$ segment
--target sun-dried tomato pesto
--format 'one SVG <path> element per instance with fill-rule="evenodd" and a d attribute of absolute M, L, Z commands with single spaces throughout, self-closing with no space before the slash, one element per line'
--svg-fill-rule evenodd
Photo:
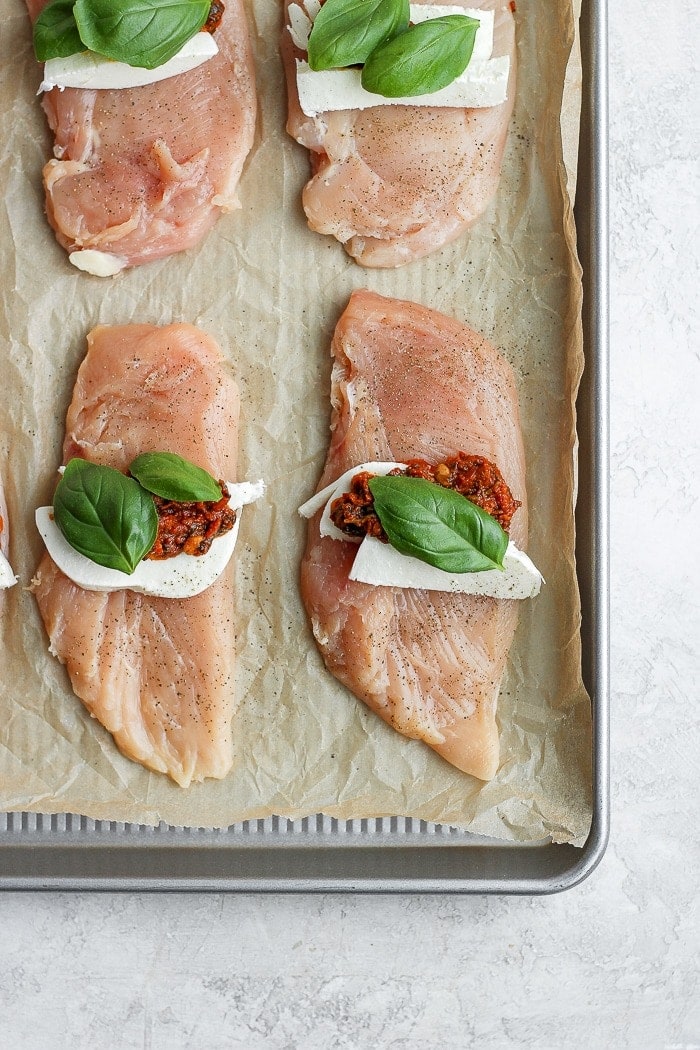
<path fill-rule="evenodd" d="M 220 25 L 225 9 L 224 3 L 219 0 L 214 0 L 211 4 L 208 16 L 206 21 L 202 27 L 202 31 L 213 34 Z"/>
<path fill-rule="evenodd" d="M 408 460 L 406 468 L 396 468 L 388 473 L 392 476 L 404 476 L 421 478 L 457 491 L 496 519 L 504 530 L 508 531 L 513 515 L 522 502 L 514 499 L 498 468 L 484 457 L 471 455 L 461 451 L 433 465 L 422 459 Z M 331 519 L 338 529 L 354 537 L 372 536 L 388 543 L 387 537 L 375 511 L 369 482 L 375 475 L 364 470 L 353 477 L 349 491 L 334 500 L 331 506 Z"/>
<path fill-rule="evenodd" d="M 152 560 L 161 560 L 173 557 L 182 553 L 197 556 L 207 553 L 214 539 L 230 531 L 236 520 L 236 512 L 228 506 L 230 494 L 225 484 L 220 481 L 222 497 L 219 501 L 205 502 L 180 502 L 163 499 L 154 494 L 153 498 L 158 516 L 158 531 L 154 545 L 144 558 Z"/>

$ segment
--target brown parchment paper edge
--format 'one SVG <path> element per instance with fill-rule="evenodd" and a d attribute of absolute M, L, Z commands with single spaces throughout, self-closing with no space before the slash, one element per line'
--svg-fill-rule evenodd
<path fill-rule="evenodd" d="M 479 832 L 524 841 L 539 837 L 543 831 L 553 836 L 555 840 L 582 842 L 586 832 L 585 806 L 578 805 L 579 812 L 575 821 L 564 815 L 559 826 L 556 808 L 532 825 L 527 832 L 506 820 L 504 824 L 483 819 L 461 819 L 452 812 L 441 812 L 433 806 L 377 807 L 370 797 L 354 797 L 336 804 L 308 805 L 298 799 L 284 799 L 278 794 L 274 800 L 260 805 L 250 805 L 232 813 L 229 805 L 225 816 L 210 820 L 202 820 L 201 804 L 190 805 L 190 798 L 194 803 L 197 787 L 189 797 L 179 797 L 175 803 L 149 805 L 150 789 L 141 798 L 128 784 L 125 797 L 118 803 L 113 796 L 102 800 L 95 796 L 76 799 L 68 789 L 74 774 L 69 770 L 63 777 L 61 792 L 55 795 L 49 782 L 46 793 L 35 790 L 31 799 L 18 794 L 14 800 L 8 791 L 3 800 L 3 808 L 55 813 L 70 810 L 97 819 L 127 820 L 153 825 L 164 819 L 171 824 L 201 826 L 226 826 L 238 819 L 266 816 L 272 814 L 294 817 L 320 811 L 341 818 L 387 815 L 405 812 L 424 819 L 441 820 Z M 580 85 L 575 46 L 568 68 L 561 114 L 561 124 L 569 148 L 564 165 L 559 143 L 556 165 L 556 172 L 564 201 L 563 235 L 569 248 L 570 279 L 572 288 L 578 284 L 580 273 L 575 256 L 575 227 L 566 189 L 573 193 L 575 181 L 575 162 L 572 149 L 577 137 Z M 570 390 L 574 397 L 581 371 L 580 292 L 570 294 L 565 321 L 569 344 L 568 365 Z M 14 747 L 12 758 L 22 765 L 31 764 L 35 758 L 30 747 L 26 750 Z M 568 659 L 576 664 L 578 637 L 574 629 Z M 266 20 L 254 8 L 252 23 L 260 38 L 260 24 Z M 568 434 L 569 448 L 575 448 L 575 428 L 572 415 Z M 269 48 L 257 59 L 264 68 L 270 61 Z M 574 734 L 578 744 L 585 746 L 586 730 Z M 574 499 L 575 471 L 572 471 L 571 503 Z M 16 487 L 11 494 L 14 502 L 20 500 Z M 477 796 L 482 792 L 478 785 L 471 790 Z"/>

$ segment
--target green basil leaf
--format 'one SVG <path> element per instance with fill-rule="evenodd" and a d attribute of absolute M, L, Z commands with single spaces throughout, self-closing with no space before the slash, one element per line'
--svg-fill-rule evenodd
<path fill-rule="evenodd" d="M 37 17 L 33 29 L 34 48 L 37 59 L 42 62 L 55 58 L 63 58 L 84 51 L 85 47 L 80 37 L 73 10 L 75 0 L 50 0 Z"/>
<path fill-rule="evenodd" d="M 401 476 L 373 477 L 369 482 L 377 514 L 391 544 L 402 553 L 410 555 L 448 572 L 463 573 L 503 568 L 503 559 L 508 543 L 508 536 L 495 519 L 458 492 L 423 479 Z"/>
<path fill-rule="evenodd" d="M 308 44 L 308 59 L 311 69 L 315 71 L 346 67 L 364 62 L 375 48 L 385 40 L 409 27 L 409 0 L 326 0 L 314 21 Z"/>
<path fill-rule="evenodd" d="M 163 64 L 175 55 L 183 45 L 201 29 L 209 14 L 210 0 L 85 0 L 76 0 L 74 11 L 81 39 L 86 47 L 100 55 L 138 67 L 153 69 Z"/>
<path fill-rule="evenodd" d="M 152 548 L 157 533 L 158 517 L 152 497 L 135 481 L 112 468 L 98 465 L 79 459 L 71 459 L 68 464 L 54 494 L 54 519 L 69 544 L 77 551 L 97 564 L 131 574 L 143 557 Z"/>
<path fill-rule="evenodd" d="M 367 59 L 362 72 L 362 85 L 366 90 L 388 97 L 407 97 L 432 93 L 450 84 L 464 72 L 471 58 L 479 21 L 468 16 L 446 15 L 411 26 L 403 33 L 377 47 Z"/>
<path fill-rule="evenodd" d="M 179 456 L 168 452 L 141 453 L 130 465 L 130 472 L 145 489 L 165 499 L 183 502 L 206 501 L 219 501 L 223 495 L 220 485 L 208 472 Z"/>

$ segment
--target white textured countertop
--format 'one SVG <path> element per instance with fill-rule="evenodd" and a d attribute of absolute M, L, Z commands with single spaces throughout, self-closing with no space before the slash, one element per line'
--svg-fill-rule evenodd
<path fill-rule="evenodd" d="M 606 857 L 587 883 L 551 898 L 164 896 L 8 893 L 0 896 L 0 1049 L 5 1050 L 102 1050 L 106 1048 L 274 1050 L 509 1048 L 700 1049 L 699 809 L 700 573 L 697 557 L 687 553 L 681 530 L 697 520 L 700 434 L 698 357 L 699 197 L 698 33 L 692 0 L 672 0 L 653 8 L 621 0 L 611 5 L 612 289 L 612 838 Z"/>

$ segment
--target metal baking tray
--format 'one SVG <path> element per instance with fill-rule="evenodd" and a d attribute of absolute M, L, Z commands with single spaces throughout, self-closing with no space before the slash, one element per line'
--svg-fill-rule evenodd
<path fill-rule="evenodd" d="M 74 815 L 0 814 L 0 888 L 11 889 L 423 892 L 544 894 L 571 888 L 590 874 L 600 861 L 606 847 L 609 823 L 608 556 L 608 398 L 607 13 L 605 0 L 587 0 L 581 25 L 584 86 L 576 212 L 579 250 L 584 272 L 584 336 L 587 362 L 577 404 L 579 439 L 579 494 L 577 512 L 577 563 L 582 605 L 583 676 L 593 703 L 593 821 L 589 838 L 582 848 L 544 843 L 525 847 L 497 842 L 419 820 L 395 817 L 342 821 L 319 815 L 294 822 L 275 817 L 245 822 L 218 831 L 160 826 L 155 828 L 89 819 Z"/>

